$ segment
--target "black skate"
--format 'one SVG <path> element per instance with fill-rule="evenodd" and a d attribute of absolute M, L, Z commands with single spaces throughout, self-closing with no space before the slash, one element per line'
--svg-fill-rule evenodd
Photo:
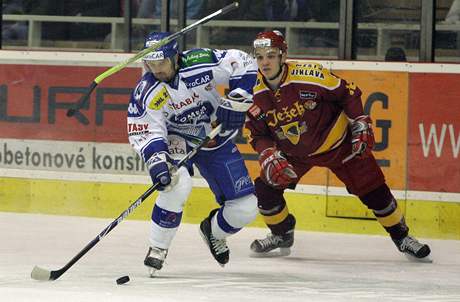
<path fill-rule="evenodd" d="M 431 251 L 427 244 L 423 244 L 413 237 L 409 235 L 399 240 L 393 240 L 399 251 L 403 253 L 407 256 L 409 260 L 413 260 L 425 262 L 432 262 L 432 260 L 428 257 Z"/>
<path fill-rule="evenodd" d="M 229 250 L 225 239 L 218 239 L 213 236 L 211 229 L 211 220 L 215 213 L 219 210 L 217 208 L 210 213 L 208 217 L 203 220 L 200 225 L 200 233 L 203 239 L 208 246 L 213 256 L 218 263 L 223 267 L 229 260 Z"/>
<path fill-rule="evenodd" d="M 290 255 L 291 251 L 290 249 L 294 242 L 294 230 L 291 230 L 286 233 L 282 235 L 275 235 L 271 233 L 267 235 L 267 237 L 263 239 L 257 239 L 253 241 L 250 247 L 252 252 L 251 256 L 256 257 L 269 257 L 286 256 Z M 271 252 L 272 251 L 279 248 L 279 251 Z"/>
<path fill-rule="evenodd" d="M 143 264 L 149 268 L 149 272 L 151 277 L 155 277 L 157 271 L 161 270 L 168 252 L 168 250 L 154 247 L 150 247 Z"/>

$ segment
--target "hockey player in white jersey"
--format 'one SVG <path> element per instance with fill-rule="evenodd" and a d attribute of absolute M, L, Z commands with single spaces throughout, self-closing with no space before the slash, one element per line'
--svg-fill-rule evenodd
<path fill-rule="evenodd" d="M 193 49 L 179 54 L 177 47 L 177 41 L 173 41 L 142 58 L 146 72 L 138 83 L 132 94 L 128 110 L 128 133 L 130 143 L 145 162 L 153 182 L 159 184 L 159 193 L 152 212 L 152 222 L 149 242 L 150 246 L 144 263 L 150 270 L 152 276 L 162 267 L 172 240 L 175 235 L 181 221 L 183 207 L 192 189 L 192 163 L 196 166 L 209 185 L 220 207 L 212 211 L 200 224 L 200 232 L 217 262 L 223 266 L 229 261 L 229 250 L 226 244 L 226 237 L 237 232 L 243 227 L 255 219 L 257 212 L 257 204 L 252 183 L 242 157 L 232 139 L 243 125 L 246 111 L 252 101 L 252 89 L 256 80 L 257 66 L 250 55 L 238 50 Z M 188 166 L 184 166 L 174 171 L 174 160 L 180 159 L 208 134 L 216 124 L 221 124 L 222 130 L 220 134 L 194 156 Z M 151 33 L 147 38 L 144 46 L 147 47 L 169 35 L 169 33 Z M 230 90 L 227 97 L 221 97 L 215 86 L 219 84 L 227 85 Z"/>

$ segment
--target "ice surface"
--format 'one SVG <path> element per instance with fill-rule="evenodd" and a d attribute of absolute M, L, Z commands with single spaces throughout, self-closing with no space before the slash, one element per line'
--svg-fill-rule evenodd
<path fill-rule="evenodd" d="M 183 224 L 179 230 L 168 255 L 167 262 L 158 278 L 149 278 L 143 260 L 147 251 L 147 238 L 150 222 L 134 221 L 124 221 L 59 279 L 55 281 L 37 281 L 30 278 L 31 269 L 36 265 L 51 270 L 57 270 L 63 266 L 113 220 L 28 214 L 0 213 L 0 301 L 10 302 L 25 301 L 103 302 L 130 301 L 215 301 L 219 302 L 316 301 L 460 301 L 460 241 L 438 240 L 425 240 L 432 248 L 433 264 L 410 262 L 398 252 L 388 237 L 304 232 L 296 231 L 296 240 L 291 256 L 283 258 L 249 258 L 249 247 L 251 240 L 266 236 L 267 230 L 260 228 L 247 228 L 230 238 L 228 244 L 231 251 L 229 264 L 223 269 L 212 258 L 198 233 L 198 225 Z M 130 275 L 131 281 L 123 285 L 116 285 L 116 279 L 124 275 Z"/>

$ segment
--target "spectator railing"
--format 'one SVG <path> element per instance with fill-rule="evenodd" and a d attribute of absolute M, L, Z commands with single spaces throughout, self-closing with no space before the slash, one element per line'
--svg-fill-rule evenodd
<path fill-rule="evenodd" d="M 109 44 L 109 49 L 113 51 L 122 51 L 123 47 L 124 35 L 124 18 L 120 17 L 104 17 L 70 16 L 32 15 L 15 15 L 7 14 L 3 16 L 3 22 L 28 22 L 28 29 L 27 48 L 36 48 L 41 46 L 42 36 L 42 23 L 47 22 L 52 22 L 110 24 L 111 28 L 110 34 L 106 37 Z M 261 30 L 274 27 L 285 30 L 286 39 L 291 49 L 296 49 L 301 36 L 297 31 L 306 29 L 339 30 L 339 23 L 331 22 L 275 22 L 270 21 L 224 20 L 214 20 L 197 28 L 195 32 L 190 33 L 189 35 L 195 35 L 194 46 L 199 47 L 208 47 L 210 44 L 210 30 L 216 28 L 252 28 Z M 383 58 L 387 49 L 392 46 L 390 36 L 396 32 L 420 31 L 420 24 L 414 23 L 358 23 L 358 30 L 375 30 L 377 33 L 376 58 Z M 460 47 L 460 24 L 444 24 L 440 23 L 436 25 L 436 31 L 453 32 L 457 32 L 457 47 Z M 160 25 L 160 20 L 133 18 L 132 25 Z M 236 41 L 228 41 L 229 46 L 242 46 Z M 177 25 L 177 20 L 172 19 L 170 23 L 172 27 Z M 191 24 L 194 20 L 187 20 Z M 297 57 L 294 53 L 291 57 Z"/>

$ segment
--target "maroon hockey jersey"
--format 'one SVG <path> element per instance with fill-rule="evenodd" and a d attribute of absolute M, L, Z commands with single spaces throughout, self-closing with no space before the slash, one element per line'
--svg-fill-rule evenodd
<path fill-rule="evenodd" d="M 353 119 L 363 114 L 363 109 L 361 101 L 361 91 L 352 83 L 348 83 L 334 75 L 320 65 L 314 62 L 308 63 L 289 62 L 285 64 L 287 68 L 279 87 L 276 91 L 271 90 L 259 71 L 257 82 L 254 88 L 254 105 L 249 109 L 246 126 L 250 131 L 250 143 L 258 153 L 269 147 L 275 146 L 289 156 L 303 158 L 327 152 L 339 146 L 345 138 L 348 130 L 349 119 Z"/>

